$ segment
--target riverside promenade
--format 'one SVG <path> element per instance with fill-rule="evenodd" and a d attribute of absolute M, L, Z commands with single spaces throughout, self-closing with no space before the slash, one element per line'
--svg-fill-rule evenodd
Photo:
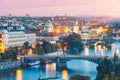
<path fill-rule="evenodd" d="M 14 61 L 4 61 L 0 62 L 0 70 L 11 69 L 11 68 L 20 67 L 22 65 L 21 60 L 16 60 Z"/>

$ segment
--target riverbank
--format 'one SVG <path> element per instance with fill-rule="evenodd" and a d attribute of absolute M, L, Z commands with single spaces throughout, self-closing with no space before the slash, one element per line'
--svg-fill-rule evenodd
<path fill-rule="evenodd" d="M 15 60 L 13 61 L 4 61 L 0 62 L 0 70 L 10 69 L 13 68 L 20 67 L 22 65 L 21 60 Z"/>

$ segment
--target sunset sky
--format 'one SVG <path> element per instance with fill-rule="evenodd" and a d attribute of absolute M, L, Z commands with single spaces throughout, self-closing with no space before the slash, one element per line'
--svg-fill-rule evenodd
<path fill-rule="evenodd" d="M 96 15 L 100 16 L 98 15 L 105 16 L 120 16 L 120 0 L 0 0 L 0 15 L 8 15 L 10 13 L 14 16 L 23 16 L 27 13 L 28 13 L 32 16 L 51 16 L 60 15 L 64 15 L 65 13 L 70 16 L 87 15 Z"/>

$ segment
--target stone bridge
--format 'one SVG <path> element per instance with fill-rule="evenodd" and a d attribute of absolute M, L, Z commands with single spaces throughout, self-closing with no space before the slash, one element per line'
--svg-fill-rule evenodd
<path fill-rule="evenodd" d="M 52 56 L 54 55 L 50 56 L 46 55 L 48 56 L 24 56 L 24 59 L 29 59 L 33 60 L 31 59 L 40 60 L 48 60 L 56 63 L 57 65 L 55 66 L 60 67 L 64 67 L 68 65 L 66 63 L 71 60 L 84 60 L 93 62 L 97 64 L 99 64 L 103 59 L 104 61 L 104 59 L 106 56 L 84 56 L 72 55 L 68 55 L 56 56 Z M 111 56 L 107 56 L 108 57 L 106 58 L 113 59 L 113 57 Z"/>
<path fill-rule="evenodd" d="M 107 46 L 111 46 L 114 42 L 120 42 L 118 40 L 112 39 L 101 39 L 103 40 L 97 39 L 91 39 L 86 41 L 83 43 L 90 44 L 90 46 L 96 46 L 98 44 L 102 44 Z"/>

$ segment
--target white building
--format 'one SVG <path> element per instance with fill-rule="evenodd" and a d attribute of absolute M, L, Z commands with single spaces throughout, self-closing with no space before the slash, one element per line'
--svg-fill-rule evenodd
<path fill-rule="evenodd" d="M 56 41 L 59 41 L 59 36 L 37 36 L 37 40 L 42 42 L 43 40 L 46 41 L 47 41 L 53 44 L 56 44 Z"/>
<path fill-rule="evenodd" d="M 0 33 L 0 45 L 1 45 L 0 49 L 5 49 L 11 47 L 19 46 L 23 45 L 23 43 L 27 41 L 31 44 L 32 44 L 36 42 L 36 34 L 29 31 L 15 31 L 9 32 L 6 30 L 1 30 Z"/>
<path fill-rule="evenodd" d="M 73 25 L 73 32 L 78 33 L 79 35 L 80 32 L 78 22 L 77 20 L 74 27 Z"/>
<path fill-rule="evenodd" d="M 87 26 L 83 26 L 81 32 L 81 39 L 84 40 L 88 40 L 89 38 L 88 30 Z"/>

